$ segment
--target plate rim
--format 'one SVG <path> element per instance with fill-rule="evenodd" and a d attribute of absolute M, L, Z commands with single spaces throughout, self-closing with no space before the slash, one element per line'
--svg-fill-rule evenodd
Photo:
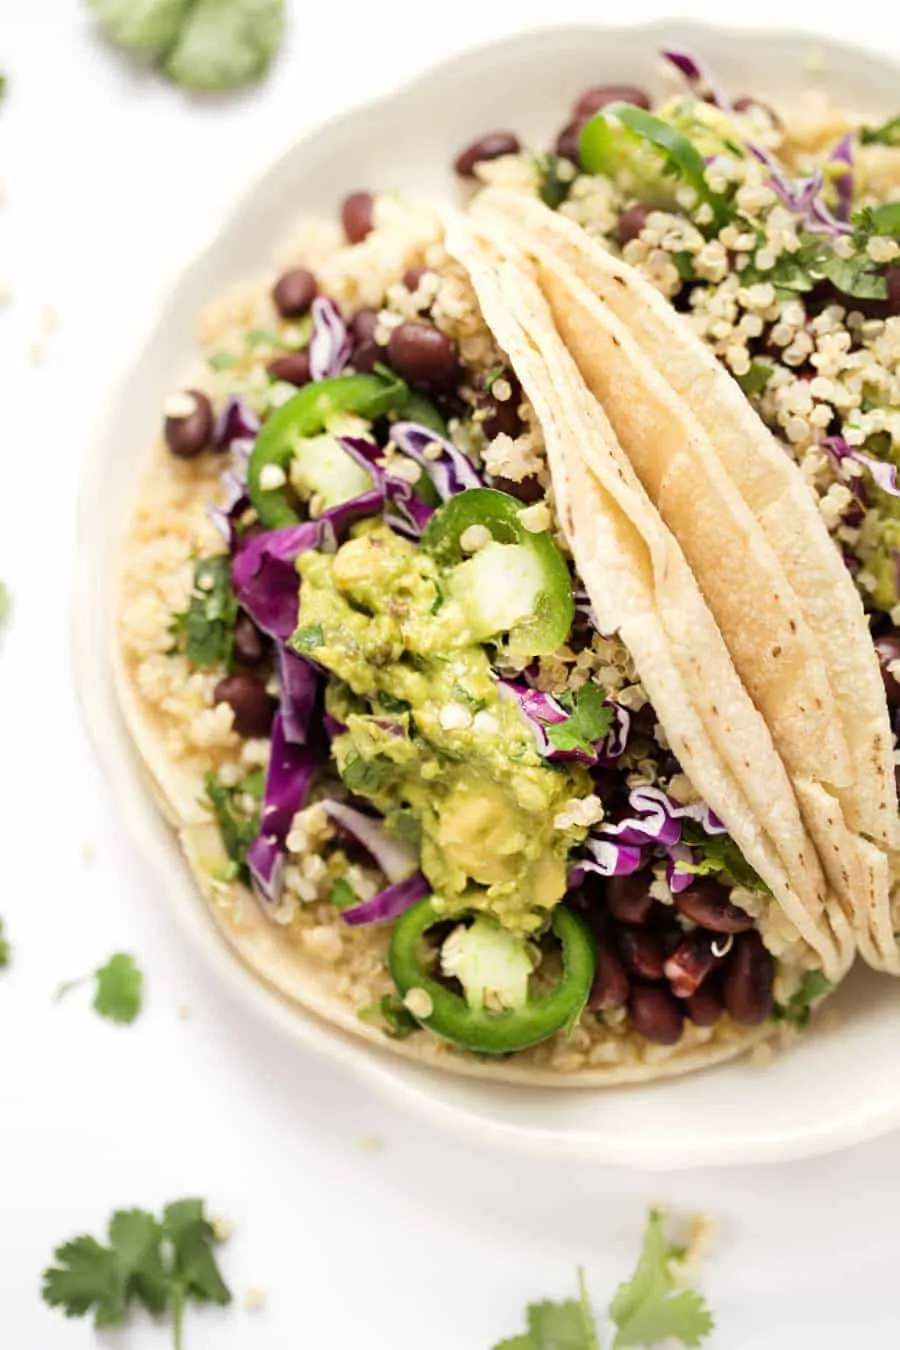
<path fill-rule="evenodd" d="M 416 99 L 434 79 L 461 78 L 471 64 L 544 41 L 596 41 L 610 32 L 656 49 L 674 39 L 702 48 L 704 38 L 754 41 L 756 45 L 802 45 L 828 59 L 866 61 L 900 73 L 900 61 L 861 42 L 819 35 L 797 27 L 755 27 L 675 18 L 629 23 L 545 23 L 459 49 L 370 98 L 360 98 L 284 141 L 241 174 L 220 210 L 217 229 L 189 253 L 166 268 L 155 299 L 130 325 L 110 374 L 101 383 L 100 410 L 91 421 L 79 471 L 74 558 L 70 597 L 70 651 L 79 709 L 106 788 L 113 789 L 125 833 L 155 887 L 163 893 L 166 907 L 208 968 L 244 1006 L 283 1036 L 350 1069 L 398 1106 L 411 1105 L 428 1120 L 476 1140 L 539 1156 L 599 1162 L 645 1171 L 776 1162 L 825 1154 L 880 1136 L 900 1124 L 900 1085 L 868 1108 L 849 1104 L 843 1116 L 819 1124 L 707 1139 L 679 1140 L 648 1153 L 619 1135 L 604 1135 L 601 1129 L 560 1131 L 492 1119 L 434 1095 L 426 1086 L 428 1076 L 440 1071 L 399 1063 L 370 1045 L 357 1042 L 298 1006 L 289 1004 L 252 973 L 222 938 L 198 893 L 186 904 L 183 884 L 174 884 L 175 858 L 162 856 L 152 845 L 153 834 L 168 828 L 150 796 L 117 705 L 108 706 L 97 678 L 109 655 L 98 656 L 88 625 L 93 567 L 88 546 L 109 438 L 107 429 L 147 345 L 193 272 L 234 232 L 250 196 L 302 148 L 339 133 L 364 112 Z M 586 1091 L 562 1086 L 553 1093 Z"/>

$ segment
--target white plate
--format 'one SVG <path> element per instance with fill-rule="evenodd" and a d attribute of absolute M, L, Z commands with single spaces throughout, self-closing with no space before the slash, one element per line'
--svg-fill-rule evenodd
<path fill-rule="evenodd" d="M 763 1070 L 743 1062 L 673 1082 L 606 1092 L 508 1088 L 445 1076 L 372 1051 L 287 1004 L 254 979 L 219 937 L 147 789 L 116 707 L 106 657 L 112 620 L 110 586 L 116 543 L 135 473 L 157 430 L 161 401 L 193 361 L 193 318 L 207 300 L 266 264 L 291 223 L 285 203 L 302 203 L 305 211 L 331 213 L 344 191 L 361 186 L 452 193 L 452 154 L 472 137 L 496 127 L 512 127 L 533 144 L 545 141 L 562 125 L 575 94 L 605 79 L 660 87 L 659 48 L 677 41 L 711 63 L 727 89 L 784 100 L 806 83 L 827 87 L 849 105 L 873 114 L 896 111 L 897 67 L 883 59 L 802 35 L 750 33 L 669 24 L 627 29 L 554 29 L 517 37 L 474 51 L 436 68 L 391 97 L 344 114 L 287 151 L 246 189 L 216 237 L 161 302 L 155 324 L 130 355 L 125 377 L 110 399 L 85 470 L 75 602 L 75 648 L 78 683 L 90 731 L 123 813 L 123 819 L 184 930 L 239 998 L 287 1035 L 342 1062 L 381 1088 L 444 1123 L 508 1146 L 650 1168 L 771 1160 L 823 1152 L 879 1134 L 900 1123 L 900 1078 L 895 1067 L 900 1034 L 900 987 L 859 971 L 832 1002 L 839 1019 Z"/>

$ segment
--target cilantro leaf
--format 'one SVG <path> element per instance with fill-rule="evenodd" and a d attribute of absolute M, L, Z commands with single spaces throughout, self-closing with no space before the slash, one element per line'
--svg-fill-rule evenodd
<path fill-rule="evenodd" d="M 324 630 L 321 624 L 315 623 L 298 628 L 291 637 L 289 645 L 299 653 L 313 653 L 320 647 L 324 645 Z"/>
<path fill-rule="evenodd" d="M 737 382 L 744 393 L 749 397 L 761 394 L 769 382 L 773 373 L 773 367 L 771 363 L 759 360 L 752 360 L 747 372 L 737 378 Z"/>
<path fill-rule="evenodd" d="M 164 73 L 176 83 L 192 90 L 223 91 L 255 81 L 263 77 L 283 37 L 285 0 L 87 0 L 110 40 L 120 47 L 160 63 Z"/>
<path fill-rule="evenodd" d="M 538 190 L 541 200 L 551 209 L 555 210 L 564 203 L 569 194 L 574 176 L 571 162 L 551 153 L 536 156 L 535 163 L 538 174 Z"/>
<path fill-rule="evenodd" d="M 354 752 L 349 755 L 339 770 L 342 779 L 348 789 L 361 795 L 375 795 L 385 786 L 392 773 L 393 766 L 385 760 L 371 759 Z"/>
<path fill-rule="evenodd" d="M 329 903 L 340 911 L 357 904 L 357 896 L 348 882 L 343 878 L 339 878 L 334 883 L 329 893 L 328 898 Z"/>
<path fill-rule="evenodd" d="M 881 144 L 889 146 L 900 146 L 900 114 L 888 119 L 877 127 L 866 126 L 860 127 L 859 136 L 860 143 L 864 145 L 875 144 Z"/>
<path fill-rule="evenodd" d="M 0 970 L 8 966 L 10 962 L 11 952 L 11 948 L 8 941 L 4 935 L 4 923 L 0 918 Z"/>
<path fill-rule="evenodd" d="M 751 891 L 766 892 L 768 887 L 746 860 L 738 847 L 728 835 L 709 835 L 698 825 L 690 821 L 684 821 L 682 836 L 683 842 L 702 855 L 696 862 L 679 861 L 676 866 L 678 871 L 699 876 L 715 875 L 726 872 L 735 884 Z"/>
<path fill-rule="evenodd" d="M 89 974 L 63 983 L 58 987 L 55 997 L 57 1002 L 69 993 L 92 979 L 96 979 L 96 987 L 92 1006 L 99 1015 L 120 1025 L 130 1024 L 135 1021 L 142 1008 L 143 976 L 133 957 L 124 953 L 117 953 L 110 958 L 107 963 Z"/>
<path fill-rule="evenodd" d="M 812 1010 L 812 1004 L 832 989 L 831 983 L 821 971 L 807 971 L 804 975 L 799 989 L 791 996 L 785 1004 L 777 1004 L 773 1012 L 775 1020 L 786 1022 L 799 1028 L 805 1027 L 809 1022 Z"/>
<path fill-rule="evenodd" d="M 142 1004 L 143 976 L 133 957 L 124 953 L 118 953 L 111 957 L 105 966 L 100 967 L 96 973 L 97 985 L 92 1007 L 101 1015 L 111 1021 L 124 1025 L 132 1023 L 140 1013 Z"/>
<path fill-rule="evenodd" d="M 82 1234 L 54 1251 L 55 1264 L 43 1272 L 42 1296 L 49 1306 L 60 1308 L 67 1317 L 83 1316 L 92 1311 L 97 1328 L 123 1325 L 136 1304 L 156 1316 L 167 1314 L 171 1317 L 174 1350 L 181 1350 L 183 1314 L 187 1302 L 225 1305 L 232 1299 L 211 1251 L 215 1236 L 200 1200 L 186 1199 L 167 1205 L 161 1220 L 145 1210 L 117 1210 L 109 1220 L 106 1246 L 93 1237 Z"/>
<path fill-rule="evenodd" d="M 678 1339 L 687 1347 L 698 1346 L 712 1329 L 713 1323 L 704 1299 L 691 1290 L 676 1291 L 671 1267 L 680 1252 L 665 1239 L 663 1216 L 658 1210 L 651 1210 L 645 1231 L 643 1248 L 633 1277 L 619 1287 L 610 1305 L 610 1316 L 617 1330 L 612 1350 L 630 1346 L 649 1346 L 668 1337 Z"/>
<path fill-rule="evenodd" d="M 196 564 L 188 609 L 174 618 L 170 630 L 175 640 L 173 651 L 183 653 L 191 663 L 201 669 L 211 669 L 231 663 L 234 627 L 237 616 L 237 601 L 231 587 L 230 562 L 227 554 L 199 559 Z"/>
<path fill-rule="evenodd" d="M 526 1312 L 527 1329 L 524 1334 L 498 1342 L 492 1350 L 600 1350 L 594 1317 L 587 1295 L 583 1271 L 578 1271 L 580 1298 L 556 1302 L 546 1301 L 529 1305 Z"/>
<path fill-rule="evenodd" d="M 560 701 L 570 712 L 570 716 L 563 722 L 547 726 L 547 735 L 554 748 L 561 751 L 581 750 L 589 753 L 594 742 L 601 740 L 606 736 L 612 723 L 613 711 L 605 702 L 605 693 L 596 684 L 586 683 L 577 692 L 574 697 L 564 696 Z"/>
<path fill-rule="evenodd" d="M 245 882 L 248 878 L 246 859 L 250 845 L 259 833 L 260 810 L 247 811 L 241 798 L 246 795 L 261 801 L 265 782 L 259 771 L 252 771 L 237 787 L 226 787 L 211 771 L 205 775 L 204 782 L 206 797 L 219 829 L 226 852 L 234 867 L 234 875 Z"/>
<path fill-rule="evenodd" d="M 227 90 L 258 81 L 266 72 L 282 40 L 285 22 L 285 0 L 193 0 L 178 33 L 177 39 L 166 57 L 164 68 L 166 74 L 178 84 L 188 89 L 207 92 Z"/>

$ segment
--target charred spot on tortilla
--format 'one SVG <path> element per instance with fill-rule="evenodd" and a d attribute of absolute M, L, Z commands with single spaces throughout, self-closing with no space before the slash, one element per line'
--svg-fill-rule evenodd
<path fill-rule="evenodd" d="M 779 645 L 777 645 L 772 648 L 772 657 L 777 659 L 781 655 L 783 648 Z"/>

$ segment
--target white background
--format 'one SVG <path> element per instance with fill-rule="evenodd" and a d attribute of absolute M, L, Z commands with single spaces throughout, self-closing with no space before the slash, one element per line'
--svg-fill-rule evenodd
<path fill-rule="evenodd" d="M 544 20 L 603 18 L 597 3 L 457 0 L 454 5 L 294 1 L 290 46 L 268 84 L 245 97 L 198 105 L 152 76 L 137 74 L 96 41 L 79 0 L 0 0 L 0 67 L 10 76 L 10 97 L 0 113 L 0 278 L 13 286 L 13 304 L 0 312 L 0 573 L 13 593 L 14 614 L 0 652 L 0 909 L 15 949 L 13 967 L 0 978 L 0 1345 L 16 1350 L 94 1345 L 94 1331 L 42 1307 L 39 1276 L 55 1245 L 78 1231 L 99 1231 L 113 1206 L 158 1206 L 183 1194 L 202 1195 L 237 1227 L 222 1259 L 237 1306 L 190 1317 L 189 1349 L 482 1350 L 519 1329 L 528 1298 L 567 1295 L 583 1262 L 599 1304 L 633 1262 L 648 1199 L 712 1211 L 721 1233 L 703 1277 L 720 1325 L 713 1346 L 733 1350 L 896 1346 L 900 1337 L 896 1202 L 900 1137 L 838 1156 L 782 1167 L 653 1176 L 483 1152 L 391 1108 L 337 1070 L 249 1023 L 181 942 L 178 931 L 128 847 L 82 731 L 70 676 L 67 596 L 79 463 L 117 351 L 170 273 L 210 233 L 224 204 L 272 152 L 339 107 L 379 92 L 455 48 Z M 56 983 L 97 966 L 114 950 L 133 951 L 148 974 L 148 1009 L 131 1030 L 106 1025 L 89 1010 L 87 990 L 53 1004 Z M 822 31 L 900 46 L 875 7 L 759 3 L 748 21 L 806 20 Z M 110 1346 L 163 1347 L 167 1334 L 149 1324 L 105 1340 Z M 41 366 L 27 359 L 47 305 L 60 317 Z M 664 7 L 633 2 L 617 18 L 659 17 Z M 245 1312 L 241 1300 L 254 1285 L 268 1294 L 262 1312 Z M 682 5 L 682 15 L 722 17 L 720 4 Z"/>

